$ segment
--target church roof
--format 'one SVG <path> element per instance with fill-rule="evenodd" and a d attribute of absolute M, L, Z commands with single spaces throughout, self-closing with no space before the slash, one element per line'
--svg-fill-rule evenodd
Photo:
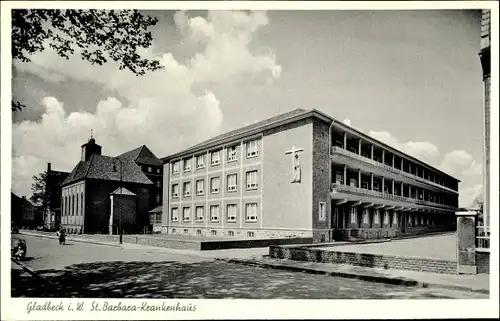
<path fill-rule="evenodd" d="M 62 185 L 67 185 L 71 183 L 85 179 L 95 179 L 115 181 L 120 181 L 120 161 L 115 161 L 117 171 L 113 172 L 113 162 L 114 158 L 108 156 L 93 154 L 86 162 L 82 161 L 79 162 L 65 180 Z M 139 167 L 133 160 L 121 158 L 123 166 L 122 175 L 122 181 L 125 182 L 140 184 L 153 184 L 146 176 Z"/>
<path fill-rule="evenodd" d="M 126 195 L 135 196 L 137 195 L 126 188 L 122 187 L 119 187 L 114 191 L 110 194 L 117 195 Z"/>
<path fill-rule="evenodd" d="M 154 165 L 158 166 L 162 165 L 162 164 L 161 160 L 156 157 L 149 149 L 147 146 L 143 145 L 139 147 L 132 150 L 119 155 L 117 157 L 125 159 L 133 160 L 137 163 L 149 165 Z"/>
<path fill-rule="evenodd" d="M 148 213 L 161 213 L 162 211 L 162 207 L 161 205 L 149 211 Z"/>

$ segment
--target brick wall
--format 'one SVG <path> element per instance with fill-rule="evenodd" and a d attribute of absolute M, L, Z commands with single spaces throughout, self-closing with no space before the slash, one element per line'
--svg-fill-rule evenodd
<path fill-rule="evenodd" d="M 270 246 L 269 255 L 273 258 L 288 259 L 304 261 L 309 261 L 325 263 L 347 264 L 359 266 L 372 267 L 376 267 L 390 269 L 407 270 L 448 274 L 457 274 L 457 263 L 453 261 L 438 260 L 419 258 L 413 258 L 397 256 L 379 255 L 319 250 L 317 249 L 284 247 L 274 246 Z"/>
<path fill-rule="evenodd" d="M 477 272 L 478 274 L 485 273 L 489 273 L 490 271 L 490 252 L 488 251 L 477 251 L 476 249 L 476 260 Z"/>

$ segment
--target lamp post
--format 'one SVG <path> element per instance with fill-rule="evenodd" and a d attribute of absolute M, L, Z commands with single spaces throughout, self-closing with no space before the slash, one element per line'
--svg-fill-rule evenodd
<path fill-rule="evenodd" d="M 117 159 L 120 164 L 120 186 L 119 184 L 120 190 L 120 200 L 123 201 L 122 196 L 123 189 L 122 185 L 123 181 L 122 170 L 123 164 L 121 159 L 119 158 L 113 158 L 113 167 L 112 172 L 117 172 L 115 161 Z M 122 244 L 123 235 L 122 222 L 122 206 L 120 202 L 119 204 L 119 213 L 120 217 L 119 224 L 119 244 Z"/>

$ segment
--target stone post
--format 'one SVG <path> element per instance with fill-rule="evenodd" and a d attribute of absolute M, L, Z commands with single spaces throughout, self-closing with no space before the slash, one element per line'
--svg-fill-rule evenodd
<path fill-rule="evenodd" d="M 477 274 L 476 258 L 475 253 L 476 229 L 476 219 L 477 213 L 473 211 L 469 211 L 465 212 L 456 212 L 457 224 L 456 239 L 457 237 L 457 274 Z"/>

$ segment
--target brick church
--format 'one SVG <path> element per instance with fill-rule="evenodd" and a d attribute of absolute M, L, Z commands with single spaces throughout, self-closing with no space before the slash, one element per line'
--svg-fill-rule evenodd
<path fill-rule="evenodd" d="M 125 234 L 148 233 L 152 228 L 149 219 L 148 212 L 162 203 L 162 162 L 144 145 L 135 149 L 114 157 L 102 155 L 102 147 L 96 143 L 95 139 L 91 138 L 88 142 L 81 146 L 81 159 L 62 184 L 61 211 L 61 226 L 71 233 L 101 233 L 118 234 L 120 223 Z"/>

